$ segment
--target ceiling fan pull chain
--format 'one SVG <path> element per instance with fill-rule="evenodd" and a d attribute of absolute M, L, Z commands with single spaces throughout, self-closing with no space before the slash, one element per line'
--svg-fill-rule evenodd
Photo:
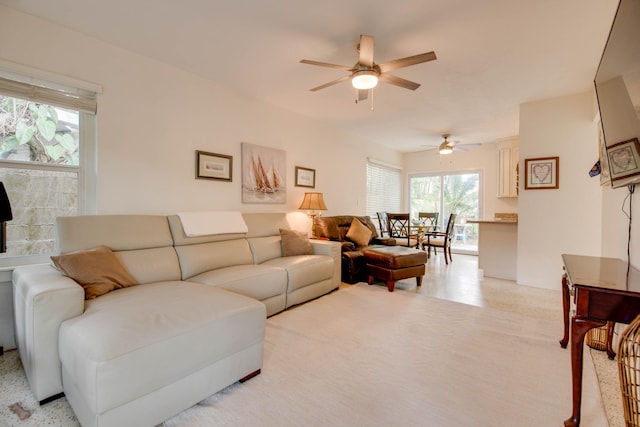
<path fill-rule="evenodd" d="M 374 109 L 374 102 L 373 91 L 373 87 L 371 90 L 370 88 L 371 105 L 370 111 L 371 110 L 373 113 Z"/>

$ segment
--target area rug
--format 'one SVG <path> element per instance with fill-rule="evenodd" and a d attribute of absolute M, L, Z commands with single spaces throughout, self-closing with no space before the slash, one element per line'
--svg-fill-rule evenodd
<path fill-rule="evenodd" d="M 545 426 L 561 425 L 571 412 L 570 354 L 558 345 L 560 327 L 557 322 L 529 318 L 521 315 L 456 303 L 405 291 L 388 292 L 385 287 L 359 284 L 338 291 L 268 319 L 262 374 L 243 384 L 234 384 L 165 422 L 165 427 L 244 426 Z M 607 425 L 589 352 L 586 352 L 582 417 L 584 427 Z M 36 417 L 46 417 L 47 406 L 30 408 L 31 402 L 21 402 L 26 409 L 35 409 L 29 419 L 20 422 L 6 407 L 16 399 L 1 397 L 0 425 L 33 426 Z M 66 420 L 64 426 L 78 425 Z M 67 404 L 63 398 L 57 404 Z"/>

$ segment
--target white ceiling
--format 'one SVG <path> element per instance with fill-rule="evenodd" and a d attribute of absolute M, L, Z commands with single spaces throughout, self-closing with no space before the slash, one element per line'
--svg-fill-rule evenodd
<path fill-rule="evenodd" d="M 517 135 L 519 107 L 521 103 L 582 92 L 590 89 L 619 0 L 324 0 L 181 0 L 0 0 L 0 4 L 43 18 L 124 48 L 174 65 L 265 101 L 319 120 L 372 141 L 404 152 L 424 150 L 426 145 L 438 145 L 444 132 L 461 143 L 492 142 Z M 375 36 L 375 62 L 379 63 L 434 50 L 438 60 L 391 72 L 398 76 L 422 84 L 416 92 L 383 84 L 374 89 L 374 112 L 370 102 L 355 104 L 355 91 L 347 81 L 314 93 L 308 89 L 343 76 L 344 71 L 298 63 L 301 58 L 351 66 L 357 62 L 356 46 L 361 33 Z"/>

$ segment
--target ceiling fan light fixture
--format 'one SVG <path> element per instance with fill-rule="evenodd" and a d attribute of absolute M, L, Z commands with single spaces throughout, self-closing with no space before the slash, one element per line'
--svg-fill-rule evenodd
<path fill-rule="evenodd" d="M 439 153 L 442 154 L 450 154 L 454 151 L 453 150 L 450 146 L 446 145 L 447 146 L 441 146 L 439 149 Z"/>
<path fill-rule="evenodd" d="M 363 70 L 355 73 L 352 78 L 352 86 L 357 89 L 362 90 L 366 90 L 374 88 L 378 82 L 378 76 L 376 72 L 369 70 Z"/>

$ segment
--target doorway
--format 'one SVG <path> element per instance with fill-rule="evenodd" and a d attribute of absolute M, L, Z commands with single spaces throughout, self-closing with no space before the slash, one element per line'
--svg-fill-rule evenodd
<path fill-rule="evenodd" d="M 438 222 L 441 230 L 445 228 L 450 212 L 458 215 L 455 227 L 455 237 L 451 247 L 454 252 L 458 253 L 477 254 L 478 246 L 478 224 L 467 224 L 467 219 L 479 218 L 481 196 L 480 192 L 481 186 L 481 171 L 466 171 L 462 172 L 453 172 L 409 175 L 409 184 L 410 213 L 412 218 L 418 218 L 418 212 L 438 212 L 440 218 Z"/>

